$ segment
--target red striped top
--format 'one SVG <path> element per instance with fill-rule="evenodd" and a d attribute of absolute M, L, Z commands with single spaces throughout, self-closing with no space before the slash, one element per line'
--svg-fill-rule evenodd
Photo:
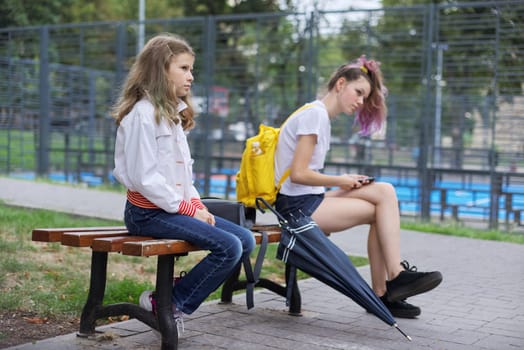
<path fill-rule="evenodd" d="M 128 201 L 134 205 L 142 208 L 151 209 L 159 209 L 159 207 L 150 201 L 139 192 L 127 190 L 127 197 Z M 197 208 L 199 209 L 203 208 L 203 204 L 201 202 L 198 198 L 192 198 L 190 203 L 184 200 L 182 200 L 179 206 L 178 211 L 179 214 L 190 216 L 194 216 Z"/>

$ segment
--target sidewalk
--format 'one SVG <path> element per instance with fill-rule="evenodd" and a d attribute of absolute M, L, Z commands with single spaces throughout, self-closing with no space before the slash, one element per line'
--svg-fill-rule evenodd
<path fill-rule="evenodd" d="M 422 307 L 422 314 L 415 320 L 397 319 L 399 327 L 414 339 L 409 343 L 399 332 L 367 313 L 351 300 L 314 279 L 300 281 L 303 315 L 299 317 L 287 316 L 284 298 L 264 290 L 255 293 L 255 309 L 246 310 L 244 295 L 236 295 L 233 304 L 225 305 L 214 302 L 204 304 L 193 314 L 185 318 L 185 331 L 179 339 L 179 349 L 240 349 L 244 350 L 291 349 L 319 350 L 350 349 L 497 349 L 524 349 L 524 249 L 523 245 L 403 231 L 401 237 L 402 257 L 422 270 L 439 269 L 445 277 L 441 285 L 431 292 L 410 298 L 410 302 Z M 87 189 L 79 189 L 62 186 L 0 178 L 0 200 L 13 205 L 44 208 L 80 214 L 120 220 L 125 199 L 123 195 Z M 81 350 L 102 349 L 160 349 L 160 340 L 150 328 L 135 319 L 99 328 L 100 334 L 92 339 L 81 339 L 72 334 L 11 348 L 16 349 L 54 350 L 67 349 Z M 332 239 L 344 250 L 353 255 L 366 255 L 367 227 L 361 226 L 344 233 L 332 234 Z M 358 269 L 364 278 L 369 281 L 369 267 Z M 269 216 L 263 216 L 262 221 L 271 220 Z"/>

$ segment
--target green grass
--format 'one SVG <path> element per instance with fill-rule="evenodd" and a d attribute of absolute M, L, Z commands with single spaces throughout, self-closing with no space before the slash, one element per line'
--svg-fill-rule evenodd
<path fill-rule="evenodd" d="M 471 238 L 497 241 L 513 243 L 524 244 L 524 234 L 512 233 L 495 230 L 483 230 L 465 227 L 455 223 L 444 223 L 440 224 L 420 222 L 402 222 L 401 226 L 403 229 L 429 233 L 433 233 L 447 235 Z"/>
<path fill-rule="evenodd" d="M 83 183 L 66 183 L 62 181 L 56 181 L 46 177 L 36 177 L 35 179 L 27 180 L 33 182 L 44 183 L 70 187 L 75 188 L 85 188 L 87 184 Z M 118 183 L 112 184 L 107 184 L 101 183 L 103 184 L 96 185 L 96 191 L 105 191 L 110 192 L 121 193 L 125 194 L 127 190 L 124 186 Z"/>

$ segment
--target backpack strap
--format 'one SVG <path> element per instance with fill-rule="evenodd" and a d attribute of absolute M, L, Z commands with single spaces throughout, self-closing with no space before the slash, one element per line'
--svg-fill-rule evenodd
<path fill-rule="evenodd" d="M 278 183 L 277 187 L 277 191 L 279 191 L 285 180 L 289 177 L 290 173 L 290 169 L 288 167 L 284 173 Z"/>
<path fill-rule="evenodd" d="M 254 267 L 252 267 L 249 255 L 244 256 L 242 261 L 246 277 L 246 304 L 248 309 L 254 308 L 254 289 L 259 280 L 260 275 L 267 248 L 268 242 L 268 235 L 266 231 L 258 231 L 261 233 L 262 237 L 258 253 L 256 259 Z"/>

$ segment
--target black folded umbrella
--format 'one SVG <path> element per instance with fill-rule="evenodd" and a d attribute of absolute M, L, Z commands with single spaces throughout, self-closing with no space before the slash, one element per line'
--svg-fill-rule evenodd
<path fill-rule="evenodd" d="M 257 208 L 264 213 L 264 207 L 270 209 L 277 217 L 282 230 L 281 237 L 277 252 L 277 258 L 288 264 L 301 270 L 345 295 L 349 297 L 359 305 L 389 325 L 393 326 L 409 340 L 412 340 L 398 326 L 391 313 L 358 272 L 349 258 L 342 250 L 331 241 L 312 219 L 301 212 L 291 214 L 288 221 L 262 198 L 257 198 Z M 288 283 L 288 300 L 293 286 Z M 292 276 L 288 280 L 293 281 Z"/>

